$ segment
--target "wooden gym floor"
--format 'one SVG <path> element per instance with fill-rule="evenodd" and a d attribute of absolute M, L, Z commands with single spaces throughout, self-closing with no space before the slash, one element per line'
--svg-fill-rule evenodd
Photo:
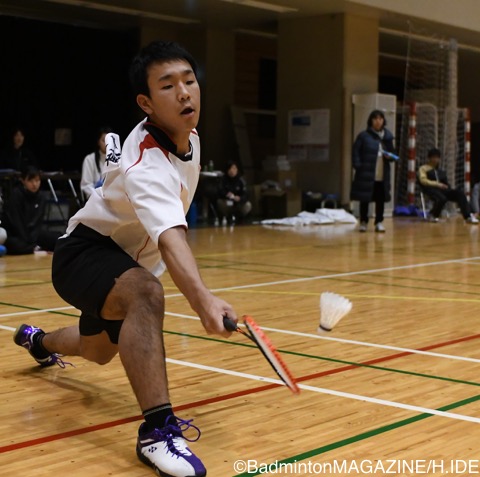
<path fill-rule="evenodd" d="M 352 225 L 328 225 L 295 229 L 259 225 L 192 229 L 189 236 L 206 284 L 235 306 L 238 314 L 250 314 L 262 325 L 303 387 L 301 394 L 295 397 L 284 387 L 271 382 L 276 377 L 258 352 L 238 333 L 229 340 L 206 336 L 197 318 L 167 275 L 163 281 L 167 295 L 166 341 L 171 397 L 179 417 L 195 420 L 203 435 L 192 447 L 208 468 L 208 476 L 225 477 L 256 475 L 458 475 L 479 475 L 478 444 L 480 417 L 480 272 L 479 227 L 464 224 L 458 217 L 436 225 L 411 218 L 386 219 L 387 234 L 360 233 Z M 0 257 L 0 356 L 1 364 L 0 476 L 144 477 L 154 473 L 135 458 L 135 443 L 140 413 L 118 358 L 102 367 L 75 357 L 69 359 L 76 367 L 40 369 L 25 351 L 12 343 L 12 332 L 20 323 L 31 323 L 48 330 L 74 323 L 79 313 L 57 297 L 50 280 L 51 256 Z M 327 290 L 343 294 L 353 302 L 352 312 L 329 334 L 317 335 L 320 293 Z"/>

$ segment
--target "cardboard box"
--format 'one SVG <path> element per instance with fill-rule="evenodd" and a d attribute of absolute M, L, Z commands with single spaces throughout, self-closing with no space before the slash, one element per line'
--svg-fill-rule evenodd
<path fill-rule="evenodd" d="M 299 189 L 292 189 L 287 191 L 286 215 L 286 217 L 292 217 L 297 215 L 301 212 L 302 208 L 302 191 Z"/>
<path fill-rule="evenodd" d="M 256 184 L 247 188 L 248 192 L 249 201 L 250 201 L 252 205 L 252 209 L 251 214 L 254 217 L 260 217 L 262 214 L 261 200 L 262 196 L 261 184 Z"/>
<path fill-rule="evenodd" d="M 286 213 L 287 195 L 285 191 L 272 189 L 267 190 L 263 191 L 261 200 L 262 210 L 262 218 L 284 218 Z"/>
<path fill-rule="evenodd" d="M 296 216 L 301 211 L 302 201 L 302 197 L 301 190 L 297 189 L 293 189 L 287 191 L 271 189 L 263 192 L 262 197 L 262 216 L 265 218 L 283 218 Z"/>
<path fill-rule="evenodd" d="M 263 176 L 263 181 L 267 180 L 271 180 L 278 183 L 281 188 L 286 190 L 295 189 L 298 187 L 297 175 L 296 170 L 292 169 L 287 171 L 283 170 L 269 171 L 263 171 L 262 178 Z"/>

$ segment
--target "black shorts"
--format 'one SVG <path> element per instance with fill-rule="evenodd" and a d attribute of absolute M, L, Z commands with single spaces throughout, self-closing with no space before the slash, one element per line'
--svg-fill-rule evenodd
<path fill-rule="evenodd" d="M 58 294 L 66 301 L 81 311 L 80 324 L 80 334 L 84 336 L 96 335 L 105 330 L 113 343 L 117 343 L 122 321 L 106 320 L 100 317 L 100 313 L 108 294 L 115 283 L 115 279 L 119 277 L 126 271 L 140 265 L 117 245 L 110 237 L 105 236 L 80 223 L 68 237 L 58 239 L 53 256 L 52 269 L 52 283 Z"/>

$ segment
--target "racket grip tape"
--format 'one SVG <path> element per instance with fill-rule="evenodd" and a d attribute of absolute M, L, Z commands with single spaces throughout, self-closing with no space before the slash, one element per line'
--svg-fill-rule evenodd
<path fill-rule="evenodd" d="M 233 332 L 237 330 L 237 324 L 227 316 L 223 316 L 223 321 L 225 329 L 229 331 Z"/>

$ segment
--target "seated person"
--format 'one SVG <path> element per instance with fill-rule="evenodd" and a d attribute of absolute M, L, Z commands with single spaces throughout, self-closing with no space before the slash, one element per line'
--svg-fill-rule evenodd
<path fill-rule="evenodd" d="M 217 209 L 220 217 L 226 217 L 230 223 L 238 219 L 241 221 L 251 211 L 252 206 L 248 199 L 246 184 L 243 178 L 241 177 L 238 163 L 232 160 L 227 163 L 224 175 L 219 186 L 217 204 Z"/>
<path fill-rule="evenodd" d="M 474 215 L 478 217 L 480 213 L 480 182 L 475 182 L 475 183 L 472 189 L 471 199 L 470 203 L 472 212 Z"/>
<path fill-rule="evenodd" d="M 2 225 L 8 234 L 5 244 L 8 254 L 15 255 L 31 254 L 39 250 L 53 251 L 57 238 L 62 234 L 45 230 L 44 225 L 44 217 L 47 199 L 40 189 L 41 181 L 39 170 L 33 166 L 27 166 L 21 173 L 19 185 L 13 189 L 11 194 L 5 204 L 2 219 Z"/>
<path fill-rule="evenodd" d="M 470 205 L 464 193 L 459 189 L 452 189 L 448 182 L 446 172 L 439 168 L 441 157 L 440 149 L 433 148 L 428 151 L 428 162 L 419 168 L 418 178 L 423 192 L 432 199 L 434 203 L 430 213 L 432 222 L 437 222 L 442 211 L 445 205 L 449 200 L 457 203 L 465 220 L 469 223 L 476 224 L 479 222 L 471 212 Z"/>
<path fill-rule="evenodd" d="M 85 200 L 87 200 L 96 188 L 101 186 L 104 180 L 106 164 L 105 160 L 106 150 L 105 138 L 108 133 L 112 132 L 112 129 L 108 127 L 103 127 L 99 129 L 96 142 L 96 150 L 85 157 L 83 161 L 80 188 Z"/>

